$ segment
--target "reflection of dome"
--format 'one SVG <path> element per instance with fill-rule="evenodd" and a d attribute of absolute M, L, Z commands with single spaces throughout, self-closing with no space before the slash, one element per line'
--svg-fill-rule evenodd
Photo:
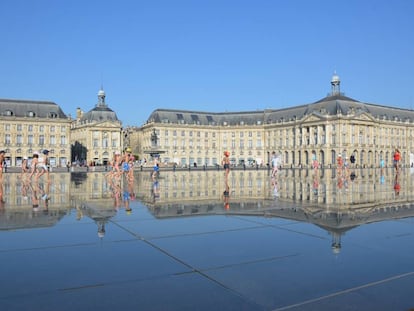
<path fill-rule="evenodd" d="M 103 238 L 105 235 L 105 231 L 101 232 L 98 232 L 98 236 L 99 238 Z"/>
<path fill-rule="evenodd" d="M 339 243 L 332 243 L 332 246 L 331 244 L 333 254 L 339 254 L 341 250 L 341 244 Z"/>

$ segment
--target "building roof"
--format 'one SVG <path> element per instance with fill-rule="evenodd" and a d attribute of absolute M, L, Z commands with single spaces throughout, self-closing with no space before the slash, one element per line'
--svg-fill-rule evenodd
<path fill-rule="evenodd" d="M 83 114 L 81 118 L 81 122 L 83 121 L 92 122 L 113 121 L 119 121 L 117 116 L 115 112 L 109 108 L 107 107 L 100 107 L 98 106 Z"/>
<path fill-rule="evenodd" d="M 177 110 L 163 109 L 157 109 L 152 112 L 147 121 L 149 123 L 153 122 L 160 123 L 190 124 L 203 125 L 225 125 L 248 124 L 261 124 L 263 121 L 263 111 L 237 112 L 221 112 L 219 113 L 209 112 Z"/>
<path fill-rule="evenodd" d="M 258 111 L 234 112 L 208 112 L 162 109 L 157 109 L 153 111 L 147 120 L 147 123 L 162 123 L 185 124 L 210 125 L 257 125 L 275 123 L 286 121 L 300 120 L 309 115 L 316 114 L 324 117 L 328 116 L 345 115 L 353 114 L 356 115 L 364 113 L 370 114 L 374 118 L 382 120 L 388 120 L 404 122 L 405 121 L 414 122 L 414 111 L 408 109 L 364 103 L 338 93 L 339 94 L 329 95 L 313 103 L 280 109 L 269 109 Z"/>
<path fill-rule="evenodd" d="M 22 100 L 4 99 L 0 99 L 0 116 L 5 117 L 25 117 L 46 118 L 50 118 L 67 119 L 66 114 L 62 110 L 56 103 L 45 101 Z"/>

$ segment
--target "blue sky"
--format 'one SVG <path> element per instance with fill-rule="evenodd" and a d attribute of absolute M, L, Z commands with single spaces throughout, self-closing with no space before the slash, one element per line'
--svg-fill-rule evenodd
<path fill-rule="evenodd" d="M 102 84 L 106 94 L 106 102 L 117 114 L 123 125 L 142 126 L 154 109 L 161 108 L 213 112 L 261 110 L 267 108 L 281 108 L 310 103 L 325 97 L 330 90 L 330 80 L 335 70 L 341 79 L 341 90 L 345 95 L 364 102 L 414 109 L 414 0 L 349 0 L 345 1 L 269 0 L 159 0 L 121 0 L 117 1 L 95 0 L 15 0 L 0 2 L 0 98 L 43 100 L 53 101 L 61 106 L 65 113 L 75 116 L 77 106 L 87 112 L 97 104 L 97 94 Z"/>

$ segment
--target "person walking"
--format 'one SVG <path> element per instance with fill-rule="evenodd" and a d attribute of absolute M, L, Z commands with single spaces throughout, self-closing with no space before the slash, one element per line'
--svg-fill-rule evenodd
<path fill-rule="evenodd" d="M 38 162 L 39 156 L 38 152 L 36 151 L 35 151 L 32 156 L 32 158 L 30 168 L 30 173 L 29 178 L 31 179 L 34 174 L 36 173 L 37 169 Z"/>
<path fill-rule="evenodd" d="M 230 152 L 225 150 L 224 155 L 222 162 L 223 167 L 225 171 L 225 178 L 226 182 L 228 181 L 228 177 L 230 170 L 230 160 L 229 158 Z"/>
<path fill-rule="evenodd" d="M 399 168 L 399 164 L 401 159 L 401 155 L 400 151 L 396 148 L 393 156 L 393 162 L 396 172 L 398 172 Z"/>
<path fill-rule="evenodd" d="M 3 171 L 3 167 L 5 160 L 5 152 L 6 151 L 2 150 L 0 152 L 0 180 L 2 177 Z"/>
<path fill-rule="evenodd" d="M 319 163 L 316 156 L 316 152 L 313 152 L 312 155 L 312 165 L 315 172 L 317 171 L 319 167 Z"/>
<path fill-rule="evenodd" d="M 43 150 L 41 155 L 39 156 L 38 161 L 38 173 L 37 171 L 36 179 L 38 179 L 46 173 L 48 181 L 49 179 L 49 170 L 47 164 L 48 166 L 48 157 L 49 151 L 47 150 Z"/>
<path fill-rule="evenodd" d="M 280 157 L 277 155 L 276 154 L 274 150 L 272 153 L 272 177 L 276 176 L 277 172 L 278 172 L 278 168 L 280 164 Z"/>

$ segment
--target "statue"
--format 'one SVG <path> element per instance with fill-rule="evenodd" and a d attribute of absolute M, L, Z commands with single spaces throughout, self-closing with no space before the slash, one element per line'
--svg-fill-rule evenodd
<path fill-rule="evenodd" d="M 154 130 L 153 128 L 153 133 L 151 135 L 151 139 L 152 145 L 153 147 L 157 146 L 157 142 L 158 138 L 156 132 L 155 128 Z"/>

